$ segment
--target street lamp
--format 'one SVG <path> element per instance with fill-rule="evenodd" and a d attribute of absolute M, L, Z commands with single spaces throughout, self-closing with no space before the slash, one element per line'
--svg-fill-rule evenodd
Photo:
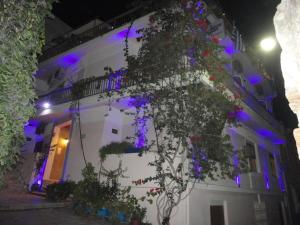
<path fill-rule="evenodd" d="M 260 43 L 260 46 L 263 51 L 268 52 L 272 51 L 276 46 L 276 41 L 275 39 L 271 37 L 267 37 L 267 38 L 262 39 Z"/>

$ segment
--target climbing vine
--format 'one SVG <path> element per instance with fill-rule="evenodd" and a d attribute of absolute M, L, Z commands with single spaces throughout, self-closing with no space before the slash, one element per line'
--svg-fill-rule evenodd
<path fill-rule="evenodd" d="M 23 128 L 24 124 L 34 113 L 34 101 L 36 97 L 33 86 L 34 81 L 32 76 L 37 69 L 38 60 L 37 58 L 41 51 L 44 43 L 45 17 L 50 15 L 51 5 L 56 0 L 28 0 L 24 1 L 12 0 L 2 0 L 0 4 L 0 96 L 0 177 L 15 164 L 18 159 L 20 146 L 23 144 Z"/>

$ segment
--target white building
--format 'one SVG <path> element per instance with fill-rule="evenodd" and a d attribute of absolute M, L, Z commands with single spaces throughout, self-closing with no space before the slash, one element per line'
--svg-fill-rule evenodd
<path fill-rule="evenodd" d="M 112 109 L 108 115 L 107 98 L 99 98 L 99 93 L 115 87 L 118 79 L 104 76 L 104 67 L 109 66 L 116 70 L 126 66 L 123 54 L 124 42 L 128 29 L 125 19 L 137 14 L 134 10 L 128 14 L 118 18 L 113 26 L 108 23 L 97 23 L 95 27 L 65 36 L 59 45 L 48 48 L 39 66 L 39 70 L 36 75 L 36 89 L 39 95 L 37 116 L 31 120 L 25 128 L 27 139 L 24 155 L 32 156 L 34 152 L 50 152 L 39 176 L 31 177 L 29 183 L 46 184 L 68 179 L 76 181 L 81 180 L 81 171 L 85 166 L 82 152 L 78 119 L 75 115 L 74 110 L 70 110 L 71 100 L 71 85 L 77 81 L 85 78 L 96 77 L 88 84 L 80 101 L 80 111 L 82 138 L 86 160 L 99 169 L 99 148 L 114 141 L 123 141 L 135 131 L 131 119 L 119 110 L 124 107 L 130 110 L 130 105 L 123 101 L 112 103 Z M 285 181 L 280 162 L 280 155 L 281 145 L 285 144 L 282 125 L 274 119 L 272 112 L 272 99 L 277 95 L 272 82 L 259 73 L 245 53 L 236 50 L 225 20 L 211 14 L 208 18 L 212 32 L 222 38 L 221 44 L 225 46 L 224 54 L 232 59 L 232 83 L 228 85 L 230 89 L 239 89 L 243 96 L 243 111 L 238 114 L 242 126 L 225 130 L 232 138 L 234 148 L 251 152 L 248 159 L 251 172 L 239 176 L 234 180 L 209 181 L 198 183 L 190 194 L 175 211 L 171 224 L 176 225 L 252 225 L 256 224 L 283 225 L 288 225 L 288 207 L 284 197 L 285 188 Z M 129 178 L 121 180 L 123 186 L 132 185 L 132 181 L 139 179 L 154 173 L 153 168 L 146 166 L 155 153 L 148 154 L 140 159 L 136 153 L 124 154 L 121 158 L 113 155 L 108 157 L 106 163 L 108 167 L 114 168 L 118 166 L 118 161 L 122 160 L 123 166 L 127 168 L 126 174 Z M 131 54 L 137 53 L 141 43 L 136 41 L 137 34 L 134 32 L 148 23 L 148 15 L 136 19 L 129 34 L 129 43 Z M 156 207 L 148 205 L 148 219 L 155 225 Z M 140 196 L 152 187 L 146 185 L 137 187 L 133 185 L 133 191 Z M 32 171 L 34 163 L 30 162 L 27 167 Z M 216 217 L 223 221 L 215 221 Z M 151 136 L 151 130 L 146 135 Z"/>

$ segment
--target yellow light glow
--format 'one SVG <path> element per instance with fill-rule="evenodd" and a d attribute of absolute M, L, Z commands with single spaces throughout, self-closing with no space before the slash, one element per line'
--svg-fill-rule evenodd
<path fill-rule="evenodd" d="M 263 39 L 260 43 L 260 45 L 263 51 L 268 52 L 272 51 L 275 47 L 276 46 L 276 42 L 274 38 L 270 37 Z"/>
<path fill-rule="evenodd" d="M 67 145 L 69 143 L 69 139 L 61 139 L 61 143 L 64 145 Z"/>

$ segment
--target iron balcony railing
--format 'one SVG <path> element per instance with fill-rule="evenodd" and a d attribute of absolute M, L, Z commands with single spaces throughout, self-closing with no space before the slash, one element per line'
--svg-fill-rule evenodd
<path fill-rule="evenodd" d="M 79 34 L 74 34 L 74 31 L 71 31 L 59 37 L 52 41 L 52 46 L 44 50 L 42 55 L 40 56 L 39 61 L 43 61 L 47 59 L 57 55 L 79 45 L 105 34 L 128 23 L 133 20 L 141 17 L 143 12 L 142 13 L 139 6 L 126 12 L 114 18 L 100 24 Z"/>
<path fill-rule="evenodd" d="M 95 78 L 91 78 L 79 87 L 78 83 L 83 81 L 82 80 L 76 83 L 71 87 L 68 87 L 56 90 L 48 94 L 39 97 L 39 101 L 37 102 L 47 101 L 54 105 L 70 102 L 74 100 L 109 92 L 110 91 L 114 91 L 119 90 L 122 88 L 126 88 L 131 86 L 135 83 L 131 80 L 127 80 L 125 76 L 102 76 Z M 80 93 L 76 92 L 78 93 L 73 92 L 74 88 L 77 84 L 80 89 Z"/>
<path fill-rule="evenodd" d="M 80 99 L 87 97 L 101 94 L 106 93 L 110 91 L 120 90 L 122 88 L 127 88 L 134 85 L 134 81 L 132 80 L 126 79 L 125 71 L 111 75 L 93 78 L 89 78 L 80 88 L 80 94 L 76 93 L 72 93 L 73 88 L 81 82 L 82 84 L 83 80 L 79 81 L 73 85 L 73 87 L 69 87 L 61 89 L 56 90 L 48 94 L 39 97 L 39 101 L 37 102 L 42 102 L 46 101 L 51 103 L 52 105 L 56 105 L 73 101 L 73 100 Z M 273 126 L 275 126 L 278 130 L 281 127 L 277 120 L 273 116 L 273 115 L 266 110 L 254 97 L 243 88 L 239 86 L 236 82 L 232 80 L 231 82 L 227 82 L 226 85 L 229 89 L 233 91 L 237 89 L 242 93 L 244 103 L 247 105 L 258 114 L 260 115 Z"/>

